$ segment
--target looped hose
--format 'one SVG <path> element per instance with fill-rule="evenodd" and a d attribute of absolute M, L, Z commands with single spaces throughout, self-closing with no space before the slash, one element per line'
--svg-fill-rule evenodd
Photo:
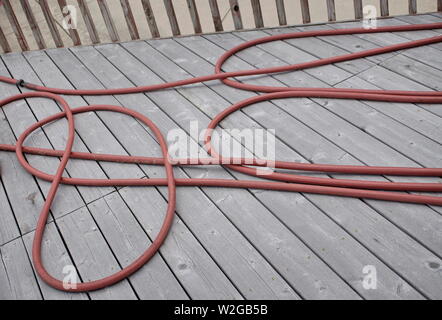
<path fill-rule="evenodd" d="M 227 52 L 216 62 L 215 74 L 167 83 L 128 88 L 91 90 L 73 90 L 45 87 L 6 77 L 0 76 L 0 81 L 34 90 L 7 98 L 0 101 L 0 108 L 21 99 L 44 98 L 54 100 L 62 107 L 63 111 L 40 121 L 26 129 L 20 136 L 15 145 L 0 145 L 0 151 L 15 152 L 20 163 L 29 173 L 41 179 L 52 183 L 37 223 L 32 251 L 33 262 L 38 275 L 47 283 L 56 289 L 72 292 L 80 292 L 97 290 L 112 285 L 133 274 L 154 256 L 165 240 L 173 222 L 176 205 L 176 186 L 245 188 L 310 193 L 424 204 L 442 206 L 442 198 L 434 196 L 393 192 L 392 191 L 442 192 L 442 183 L 433 183 L 389 182 L 312 177 L 293 173 L 272 172 L 264 176 L 259 175 L 259 170 L 268 165 L 254 159 L 225 159 L 211 146 L 212 138 L 211 133 L 223 119 L 241 109 L 262 101 L 297 97 L 311 98 L 354 99 L 408 103 L 442 103 L 442 93 L 435 91 L 413 91 L 319 88 L 277 87 L 250 85 L 233 79 L 238 77 L 300 70 L 435 43 L 442 42 L 442 35 L 374 49 L 287 66 L 230 72 L 222 72 L 222 66 L 230 57 L 244 49 L 264 43 L 280 40 L 320 36 L 422 30 L 437 29 L 442 28 L 442 23 L 429 24 L 381 27 L 376 29 L 366 29 L 360 28 L 336 30 L 323 30 L 276 35 L 250 41 L 242 44 Z M 105 278 L 72 286 L 65 286 L 63 282 L 51 276 L 44 267 L 41 254 L 42 240 L 50 210 L 60 184 L 83 186 L 168 186 L 168 205 L 162 226 L 150 247 L 139 257 L 127 267 Z M 112 95 L 147 92 L 198 83 L 220 79 L 225 84 L 239 89 L 264 93 L 237 103 L 226 109 L 214 118 L 209 125 L 205 139 L 207 150 L 211 157 L 207 159 L 174 159 L 173 164 L 169 157 L 167 144 L 158 127 L 147 117 L 133 110 L 117 106 L 103 105 L 94 105 L 71 109 L 68 104 L 60 95 Z M 162 157 L 146 157 L 72 152 L 75 134 L 74 114 L 96 111 L 115 112 L 133 117 L 149 127 L 154 134 L 161 148 Z M 69 159 L 144 164 L 165 166 L 166 178 L 134 179 L 95 179 L 62 177 Z M 311 164 L 292 162 L 276 161 L 268 168 L 330 173 L 442 177 L 442 168 L 419 168 Z M 175 179 L 173 172 L 173 165 L 204 165 L 221 165 L 253 177 L 265 178 L 269 180 L 185 179 Z M 24 146 L 25 139 L 36 130 L 65 117 L 68 122 L 68 137 L 64 151 Z M 25 158 L 25 154 L 30 154 L 62 158 L 55 174 L 49 174 L 32 167 Z"/>

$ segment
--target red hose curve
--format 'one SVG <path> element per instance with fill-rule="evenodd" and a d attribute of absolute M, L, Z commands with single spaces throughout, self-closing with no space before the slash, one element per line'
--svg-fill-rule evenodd
<path fill-rule="evenodd" d="M 162 84 L 129 88 L 92 90 L 73 90 L 43 87 L 6 77 L 0 76 L 0 81 L 34 90 L 29 92 L 13 96 L 0 101 L 0 108 L 20 99 L 41 98 L 52 99 L 60 105 L 64 111 L 37 122 L 22 133 L 15 145 L 0 145 L 0 151 L 15 152 L 20 163 L 29 173 L 41 179 L 51 182 L 51 186 L 40 214 L 35 233 L 32 252 L 34 265 L 38 274 L 46 283 L 59 290 L 73 292 L 93 291 L 112 285 L 133 274 L 154 256 L 166 238 L 173 222 L 176 205 L 176 186 L 185 186 L 246 188 L 311 193 L 423 204 L 442 206 L 442 197 L 393 192 L 392 191 L 442 192 L 442 183 L 405 183 L 311 177 L 297 174 L 272 172 L 263 177 L 272 181 L 207 179 L 175 179 L 172 166 L 219 164 L 257 178 L 259 167 L 269 166 L 254 159 L 225 159 L 215 151 L 211 144 L 211 130 L 207 130 L 205 145 L 211 157 L 206 159 L 169 159 L 168 146 L 161 132 L 149 118 L 135 111 L 118 106 L 94 105 L 71 109 L 69 105 L 60 95 L 110 95 L 147 92 L 219 79 L 227 85 L 240 89 L 265 93 L 237 103 L 226 109 L 216 116 L 209 125 L 207 129 L 215 129 L 222 120 L 233 113 L 254 103 L 275 99 L 298 97 L 316 97 L 338 99 L 352 99 L 412 103 L 442 103 L 442 92 L 432 91 L 405 91 L 327 88 L 305 88 L 257 86 L 239 82 L 228 78 L 299 70 L 435 43 L 442 42 L 442 35 L 434 37 L 323 59 L 287 66 L 230 72 L 222 72 L 222 66 L 231 56 L 249 47 L 272 41 L 297 38 L 320 36 L 436 29 L 442 28 L 442 23 L 429 24 L 381 27 L 376 29 L 365 29 L 361 28 L 304 32 L 276 35 L 250 41 L 240 45 L 226 52 L 216 63 L 215 74 Z M 67 286 L 61 281 L 51 276 L 44 267 L 41 255 L 42 241 L 48 216 L 60 184 L 83 186 L 168 186 L 168 206 L 162 227 L 150 247 L 139 257 L 127 267 L 114 274 L 99 280 Z M 156 137 L 161 147 L 162 157 L 147 157 L 84 153 L 72 151 L 75 134 L 74 114 L 93 111 L 105 111 L 121 113 L 134 117 L 149 127 Z M 69 159 L 160 165 L 165 166 L 166 178 L 150 179 L 95 179 L 62 177 Z M 442 168 L 420 168 L 310 164 L 292 162 L 276 161 L 271 164 L 271 168 L 318 172 L 358 174 L 442 177 Z M 33 131 L 47 124 L 63 118 L 68 119 L 68 139 L 64 150 L 54 150 L 23 146 L 26 139 Z M 31 166 L 25 158 L 25 154 L 31 154 L 61 158 L 60 164 L 53 175 L 41 171 Z"/>

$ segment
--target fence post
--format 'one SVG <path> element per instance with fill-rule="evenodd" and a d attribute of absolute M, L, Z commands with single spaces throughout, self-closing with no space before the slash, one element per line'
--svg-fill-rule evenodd
<path fill-rule="evenodd" d="M 259 0 L 251 0 L 252 9 L 255 23 L 256 28 L 263 28 L 264 26 L 262 12 Z"/>
<path fill-rule="evenodd" d="M 333 0 L 327 0 L 327 5 L 328 21 L 336 21 L 336 16 L 335 1 Z"/>
<path fill-rule="evenodd" d="M 83 0 L 77 0 L 83 18 L 91 40 L 93 44 L 96 44 L 100 43 L 100 39 L 98 34 L 93 20 L 88 6 L 86 2 Z"/>
<path fill-rule="evenodd" d="M 305 23 L 309 23 L 311 22 L 310 13 L 309 4 L 308 0 L 301 0 L 301 8 L 302 18 L 304 25 Z"/>
<path fill-rule="evenodd" d="M 155 38 L 159 38 L 160 36 L 158 29 L 153 11 L 149 0 L 142 0 L 142 3 L 144 11 L 152 37 Z"/>
<path fill-rule="evenodd" d="M 120 0 L 121 8 L 122 6 L 123 11 L 131 38 L 132 40 L 136 40 L 140 39 L 139 33 L 135 21 L 132 10 L 130 5 L 129 0 Z"/>
<path fill-rule="evenodd" d="M 284 0 L 275 0 L 277 9 L 278 18 L 280 26 L 287 25 L 287 22 L 285 9 Z"/>
<path fill-rule="evenodd" d="M 217 0 L 209 0 L 209 3 L 212 15 L 214 26 L 216 31 L 224 31 L 218 5 Z"/>
<path fill-rule="evenodd" d="M 3 0 L 4 7 L 9 21 L 16 37 L 22 50 L 24 51 L 28 51 L 29 50 L 29 46 L 15 14 L 9 0 Z"/>
<path fill-rule="evenodd" d="M 240 30 L 243 29 L 243 25 L 239 5 L 237 0 L 229 0 L 230 6 L 231 11 L 234 23 L 235 28 L 236 30 Z"/>

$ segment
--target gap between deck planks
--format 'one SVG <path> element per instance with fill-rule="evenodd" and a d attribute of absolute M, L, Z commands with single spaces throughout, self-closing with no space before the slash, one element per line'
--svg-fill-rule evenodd
<path fill-rule="evenodd" d="M 232 195 L 230 190 L 180 189 L 178 210 L 186 237 L 177 239 L 171 250 L 163 249 L 156 270 L 171 270 L 169 281 L 175 279 L 192 299 L 206 294 L 218 289 L 216 283 L 226 286 L 221 296 L 228 297 L 227 293 L 247 298 L 256 297 L 269 287 L 268 296 L 320 298 L 337 297 L 336 288 L 347 288 L 341 297 L 390 298 L 440 297 L 440 278 L 419 274 L 433 271 L 428 268 L 429 262 L 440 262 L 440 238 L 429 222 L 440 224 L 440 215 L 430 208 L 423 206 L 388 204 L 377 201 L 362 201 L 354 199 L 333 199 L 329 197 L 254 191 L 241 191 Z M 45 85 L 82 87 L 123 86 L 139 85 L 212 72 L 214 67 L 204 60 L 213 61 L 223 50 L 219 48 L 205 57 L 207 47 L 192 48 L 198 56 L 182 47 L 174 51 L 178 43 L 190 48 L 192 39 L 199 39 L 212 48 L 217 48 L 200 36 L 171 40 L 125 43 L 126 52 L 118 45 L 98 46 L 96 50 L 89 47 L 68 50 L 54 50 L 25 54 L 26 58 Z M 111 251 L 107 256 L 116 268 L 132 260 L 135 244 L 141 251 L 153 230 L 148 230 L 153 221 L 158 224 L 160 220 L 157 213 L 164 209 L 166 191 L 162 188 L 152 191 L 142 188 L 125 188 L 107 195 L 101 194 L 90 202 L 84 201 L 80 208 L 69 214 L 61 213 L 56 221 L 68 246 L 69 255 L 76 261 L 89 260 L 100 250 Z M 96 103 L 121 104 L 138 110 L 151 117 L 164 131 L 178 126 L 187 131 L 189 119 L 198 119 L 201 128 L 221 109 L 252 94 L 213 83 L 209 86 L 195 86 L 165 93 L 155 93 L 126 96 L 71 98 L 75 106 Z M 358 151 L 356 158 L 331 137 L 303 119 L 298 120 L 286 102 L 266 103 L 266 114 L 262 114 L 264 104 L 249 108 L 222 123 L 229 127 L 249 125 L 271 127 L 278 123 L 265 121 L 270 113 L 274 120 L 289 117 L 287 128 L 295 128 L 305 137 L 316 140 L 328 153 L 318 154 L 289 141 L 289 132 L 283 132 L 277 154 L 291 158 L 320 161 L 326 156 L 328 161 L 368 162 L 367 151 Z M 86 122 L 77 131 L 85 147 L 94 152 L 115 152 L 151 155 L 157 147 L 154 141 L 135 120 L 101 114 L 81 118 L 77 123 Z M 306 85 L 345 84 L 352 85 L 352 68 L 329 67 L 300 73 Z M 381 289 L 372 292 L 362 289 L 360 279 L 364 263 L 376 265 L 382 272 Z M 178 170 L 178 176 L 241 177 L 223 170 L 187 169 Z M 131 289 L 141 298 L 168 297 L 160 291 L 143 290 L 135 285 L 150 276 L 144 272 L 136 279 L 130 279 Z M 406 163 L 415 163 L 413 159 L 369 137 L 391 158 Z M 119 168 L 100 164 L 90 173 L 110 176 L 127 175 Z M 162 175 L 162 169 L 128 166 L 137 177 Z M 202 272 L 194 271 L 191 276 L 182 275 L 197 266 L 191 264 L 199 254 L 208 262 Z M 303 279 L 294 273 L 304 271 L 302 256 L 314 261 L 312 274 Z M 49 243 L 59 254 L 66 251 L 58 233 L 53 229 L 55 240 Z M 79 239 L 72 229 L 96 240 L 99 245 L 89 251 L 85 239 Z M 193 245 L 200 246 L 200 253 L 191 253 L 189 258 L 179 259 L 183 244 L 188 244 L 187 250 L 194 250 Z M 321 99 L 303 100 L 307 107 L 324 112 Z M 111 143 L 87 131 L 99 124 L 101 133 L 112 136 Z M 208 270 L 218 275 L 210 288 L 206 279 L 200 280 Z M 164 68 L 151 57 L 141 54 L 147 50 L 155 57 L 170 64 Z M 99 277 L 84 266 L 79 273 L 91 277 Z M 239 239 L 242 246 L 224 244 L 223 240 Z M 351 120 L 344 125 L 350 133 L 357 134 Z M 194 209 L 196 199 L 207 221 L 201 222 L 202 213 Z M 366 59 L 369 68 L 384 60 Z M 39 284 L 44 295 L 51 296 L 51 290 Z M 232 36 L 237 41 L 251 33 L 241 33 Z M 152 216 L 146 217 L 145 208 L 153 205 Z M 253 269 L 259 277 L 243 279 Z M 239 201 L 247 203 L 238 218 Z M 289 84 L 294 78 L 273 77 Z M 359 108 L 374 107 L 367 103 L 357 102 Z M 26 237 L 30 242 L 32 227 L 28 226 Z M 332 110 L 327 116 L 342 121 Z M 281 252 L 292 255 L 289 260 L 279 256 Z M 238 63 L 251 68 L 244 60 L 233 64 L 233 70 Z M 357 221 L 352 215 L 359 213 L 364 221 Z M 377 135 L 369 130 L 360 137 Z M 115 295 L 102 295 L 96 298 L 115 298 Z M 244 272 L 235 270 L 245 262 Z M 10 199 L 12 209 L 20 204 Z M 326 77 L 331 70 L 338 78 Z M 404 248 L 397 243 L 398 239 L 404 239 Z M 267 280 L 252 283 L 264 275 Z M 405 257 L 395 260 L 398 251 Z M 15 197 L 8 190 L 6 185 L 6 196 Z M 417 209 L 422 213 L 417 217 L 413 214 Z M 272 63 L 282 63 L 279 56 Z M 429 229 L 429 236 L 419 228 Z M 335 287 L 321 287 L 324 282 Z M 101 71 L 96 59 L 105 67 Z M 258 230 L 266 234 L 261 240 Z M 189 58 L 176 57 L 177 52 Z M 225 251 L 234 249 L 226 258 Z M 140 142 L 139 147 L 133 147 L 135 141 Z M 414 256 L 417 260 L 406 266 Z M 245 55 L 245 60 L 257 58 Z M 266 83 L 276 80 L 260 79 Z M 233 263 L 231 254 L 238 257 Z M 131 130 L 123 130 L 127 123 Z M 424 133 L 416 130 L 421 135 L 428 140 Z M 130 296 L 121 289 L 120 294 Z M 288 265 L 294 269 L 283 270 Z M 275 280 L 267 278 L 276 274 Z M 278 284 L 268 284 L 277 279 Z M 39 109 L 41 104 L 32 106 Z M 152 70 L 141 64 L 140 60 Z"/>

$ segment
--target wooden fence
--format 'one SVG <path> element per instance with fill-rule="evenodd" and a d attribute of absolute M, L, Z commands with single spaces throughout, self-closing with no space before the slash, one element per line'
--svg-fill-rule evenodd
<path fill-rule="evenodd" d="M 150 38 L 159 38 L 165 36 L 160 33 L 157 23 L 158 15 L 152 7 L 153 1 L 162 2 L 162 6 L 173 36 L 178 36 L 182 34 L 177 17 L 176 1 L 185 1 L 195 35 L 209 31 L 203 29 L 200 17 L 200 10 L 197 4 L 202 2 L 194 0 L 111 0 L 120 2 L 118 8 L 124 16 L 125 23 L 116 24 L 113 17 L 116 9 L 110 10 L 109 3 L 105 0 L 96 0 L 101 16 L 98 23 L 98 14 L 91 14 L 90 5 L 84 0 L 77 0 L 69 6 L 66 0 L 14 0 L 14 7 L 11 0 L 0 0 L 0 15 L 4 11 L 0 23 L 0 46 L 4 52 L 12 52 L 10 42 L 17 41 L 20 49 L 24 51 L 35 49 L 29 45 L 29 38 L 33 36 L 33 41 L 40 50 L 49 47 L 42 32 L 42 22 L 38 23 L 36 17 L 36 9 L 40 10 L 44 17 L 45 31 L 49 30 L 51 41 L 57 47 L 68 47 L 91 43 L 96 44 L 105 42 L 97 30 L 97 23 L 104 24 L 109 39 L 113 42 L 119 42 L 121 30 L 128 32 L 132 40 L 140 39 L 141 21 L 136 20 L 133 9 L 135 2 L 142 5 L 144 23 L 148 25 Z M 311 15 L 319 2 L 325 2 L 327 13 L 328 21 L 337 21 L 337 7 L 334 0 L 247 0 L 253 14 L 254 27 L 259 28 L 264 27 L 262 4 L 266 1 L 273 1 L 279 25 L 283 26 L 288 24 L 288 16 L 295 13 L 287 9 L 288 1 L 298 1 L 303 24 L 312 22 Z M 233 29 L 238 30 L 244 29 L 242 14 L 244 9 L 244 0 L 229 0 L 229 13 L 233 21 Z M 214 31 L 219 32 L 226 30 L 224 19 L 219 8 L 219 0 L 200 0 L 208 2 Z M 88 37 L 87 41 L 82 40 L 77 29 L 68 24 L 72 22 L 70 17 L 72 5 L 79 10 L 78 17 L 86 28 L 85 33 Z M 346 0 L 354 9 L 354 19 L 360 19 L 364 17 L 363 0 Z M 385 17 L 390 15 L 389 7 L 394 0 L 378 0 L 379 16 Z M 408 0 L 408 14 L 417 14 L 419 1 L 431 1 L 429 0 Z M 65 29 L 55 17 L 54 10 L 60 10 L 65 24 Z M 435 10 L 442 11 L 442 0 L 433 0 Z M 30 1 L 38 2 L 38 8 L 30 6 Z M 8 36 L 3 29 L 6 25 L 11 31 Z M 26 36 L 23 30 L 24 26 L 31 30 Z M 18 20 L 18 10 L 23 10 L 19 14 L 25 18 Z M 182 14 L 181 10 L 178 14 Z"/>

